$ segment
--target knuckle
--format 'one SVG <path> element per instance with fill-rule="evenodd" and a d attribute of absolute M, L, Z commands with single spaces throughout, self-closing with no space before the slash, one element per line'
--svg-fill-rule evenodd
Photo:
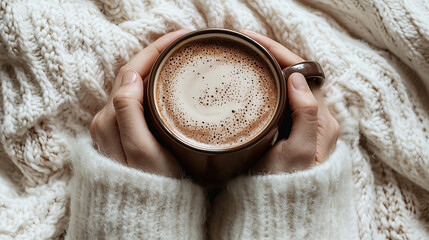
<path fill-rule="evenodd" d="M 270 41 L 267 46 L 267 50 L 268 49 L 270 50 L 268 51 L 275 52 L 277 51 L 277 47 L 279 46 L 276 46 L 274 41 Z"/>
<path fill-rule="evenodd" d="M 117 75 L 121 75 L 128 71 L 135 71 L 127 64 L 123 65 L 119 70 L 119 74 Z"/>
<path fill-rule="evenodd" d="M 121 110 L 126 108 L 129 107 L 130 103 L 130 100 L 132 100 L 132 95 L 130 92 L 124 91 L 118 91 L 114 96 L 112 100 L 115 110 Z"/>
<path fill-rule="evenodd" d="M 304 104 L 304 108 L 314 109 L 318 110 L 319 106 L 319 102 L 317 100 L 313 95 L 312 97 L 310 97 L 306 99 L 306 103 Z"/>
<path fill-rule="evenodd" d="M 104 138 L 109 135 L 109 133 L 115 125 L 116 121 L 115 116 L 111 116 L 103 111 L 100 111 L 94 118 L 90 126 L 90 133 L 93 138 L 97 136 L 100 138 Z"/>
<path fill-rule="evenodd" d="M 305 107 L 301 109 L 304 114 L 308 115 L 317 116 L 318 114 L 318 106 L 317 104 L 315 105 L 310 105 Z"/>
<path fill-rule="evenodd" d="M 302 108 L 297 111 L 298 113 L 302 114 L 307 121 L 312 122 L 317 122 L 318 120 L 318 106 L 316 102 L 316 105 L 310 105 Z"/>

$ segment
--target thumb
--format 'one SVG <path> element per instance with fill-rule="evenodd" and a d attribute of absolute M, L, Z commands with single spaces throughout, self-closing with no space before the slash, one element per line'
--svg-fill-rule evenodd
<path fill-rule="evenodd" d="M 289 153 L 294 160 L 300 165 L 312 164 L 315 160 L 317 139 L 318 119 L 318 103 L 310 89 L 304 76 L 299 73 L 294 73 L 289 77 L 288 86 L 288 92 L 289 102 L 292 113 L 292 127 L 290 135 L 285 144 L 289 145 L 286 149 L 290 149 Z"/>
<path fill-rule="evenodd" d="M 143 82 L 139 74 L 133 71 L 127 71 L 122 74 L 122 80 L 121 85 L 113 97 L 113 104 L 116 114 L 122 145 L 129 165 L 138 162 L 137 155 L 146 149 L 153 149 L 153 143 L 156 142 L 149 130 L 145 120 L 142 102 L 143 104 L 144 91 Z"/>

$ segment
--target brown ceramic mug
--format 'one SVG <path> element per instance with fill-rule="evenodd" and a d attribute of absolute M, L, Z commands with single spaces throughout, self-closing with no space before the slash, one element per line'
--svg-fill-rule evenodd
<path fill-rule="evenodd" d="M 191 32 L 179 38 L 162 51 L 153 66 L 147 82 L 147 91 L 145 102 L 145 114 L 152 132 L 162 144 L 172 151 L 186 172 L 194 178 L 204 181 L 221 181 L 245 171 L 281 138 L 287 136 L 291 126 L 287 95 L 287 79 L 294 72 L 301 72 L 308 81 L 315 81 L 323 85 L 324 74 L 320 65 L 313 61 L 307 61 L 282 69 L 269 51 L 256 41 L 249 37 L 233 30 L 214 28 L 208 28 Z"/>

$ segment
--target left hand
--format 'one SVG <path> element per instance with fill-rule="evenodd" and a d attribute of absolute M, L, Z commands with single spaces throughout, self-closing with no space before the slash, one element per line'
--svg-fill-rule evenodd
<path fill-rule="evenodd" d="M 186 30 L 180 30 L 178 31 L 169 33 L 160 38 L 142 50 L 129 62 L 121 68 L 115 82 L 110 96 L 107 103 L 101 111 L 97 113 L 92 122 L 90 128 L 91 137 L 97 150 L 103 154 L 117 161 L 126 165 L 143 171 L 149 173 L 175 178 L 182 178 L 182 168 L 172 154 L 157 141 L 150 131 L 144 117 L 143 101 L 144 95 L 144 84 L 143 80 L 149 73 L 153 64 L 160 53 L 164 48 L 176 39 L 190 31 Z"/>

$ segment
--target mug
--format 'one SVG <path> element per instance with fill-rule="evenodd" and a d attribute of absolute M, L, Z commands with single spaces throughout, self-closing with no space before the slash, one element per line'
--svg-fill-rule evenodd
<path fill-rule="evenodd" d="M 165 147 L 171 151 L 178 160 L 185 172 L 193 178 L 202 181 L 210 182 L 223 181 L 244 171 L 249 168 L 280 139 L 287 136 L 291 126 L 291 119 L 287 95 L 287 86 L 286 82 L 289 76 L 294 72 L 298 72 L 304 75 L 308 81 L 316 81 L 319 85 L 323 84 L 324 78 L 324 73 L 320 65 L 314 61 L 306 61 L 281 69 L 278 62 L 268 50 L 255 40 L 239 32 L 227 29 L 215 28 L 210 28 L 206 29 L 202 29 L 191 32 L 179 38 L 173 42 L 163 50 L 156 60 L 151 70 L 147 83 L 147 91 L 146 98 L 144 102 L 145 113 L 148 124 L 153 134 Z M 161 70 L 164 59 L 168 58 L 178 47 L 195 39 L 210 39 L 212 38 L 223 38 L 233 41 L 237 41 L 237 44 L 243 44 L 254 49 L 258 49 L 258 55 L 264 58 L 272 70 L 278 80 L 279 95 L 277 108 L 271 120 L 259 134 L 249 141 L 237 146 L 231 148 L 219 149 L 214 149 L 192 145 L 184 141 L 178 136 L 165 124 L 156 108 L 155 90 L 155 81 Z"/>

